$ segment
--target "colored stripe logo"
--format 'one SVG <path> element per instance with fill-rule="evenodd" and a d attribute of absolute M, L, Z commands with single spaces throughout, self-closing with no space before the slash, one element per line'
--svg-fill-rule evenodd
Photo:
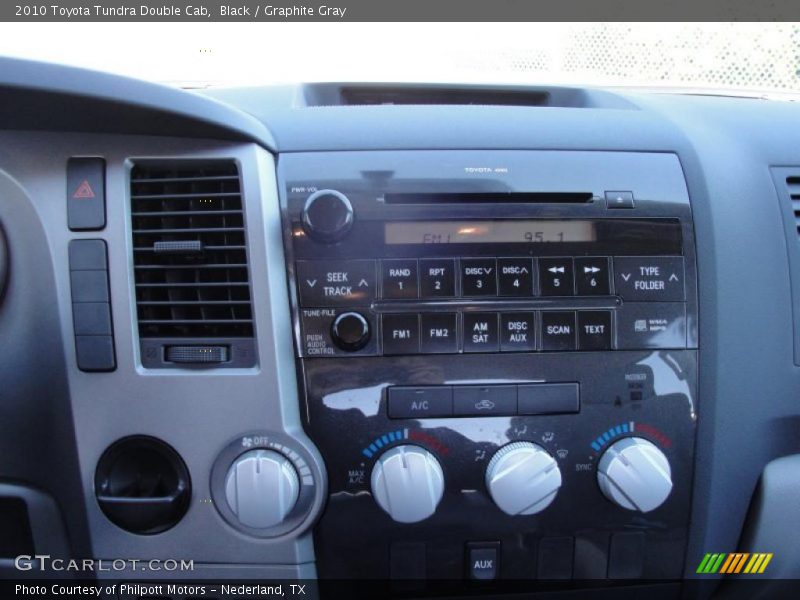
<path fill-rule="evenodd" d="M 696 571 L 699 574 L 714 574 L 718 573 L 723 574 L 762 574 L 773 557 L 773 553 L 706 553 Z"/>

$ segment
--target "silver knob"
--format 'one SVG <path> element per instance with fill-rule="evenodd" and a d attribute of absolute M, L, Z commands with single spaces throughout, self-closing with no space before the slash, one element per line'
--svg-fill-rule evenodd
<path fill-rule="evenodd" d="M 371 487 L 374 498 L 381 508 L 396 521 L 403 523 L 411 523 L 421 521 L 433 515 L 442 497 L 444 489 L 444 476 L 440 465 L 435 456 L 423 448 L 412 445 L 402 445 L 390 449 L 381 456 L 373 468 L 371 476 Z"/>
<path fill-rule="evenodd" d="M 499 508 L 509 515 L 531 515 L 541 511 L 551 504 L 557 494 L 562 482 L 560 470 L 554 458 L 539 445 L 528 442 L 514 442 L 499 449 L 489 462 L 486 472 L 486 485 L 492 498 Z"/>
<path fill-rule="evenodd" d="M 668 497 L 672 488 L 671 471 L 668 459 L 654 444 L 642 438 L 628 437 L 614 443 L 605 451 L 598 464 L 598 483 L 606 497 L 621 507 L 642 512 L 649 512 L 660 506 Z"/>
<path fill-rule="evenodd" d="M 225 485 L 226 499 L 232 511 L 243 525 L 261 529 L 271 527 L 282 522 L 295 505 L 299 494 L 300 486 L 297 473 L 290 460 L 276 451 L 259 449 L 246 452 L 238 457 L 228 470 Z"/>

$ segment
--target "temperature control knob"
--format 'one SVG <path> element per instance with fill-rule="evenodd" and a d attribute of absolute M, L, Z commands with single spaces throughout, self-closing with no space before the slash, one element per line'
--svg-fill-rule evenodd
<path fill-rule="evenodd" d="M 271 527 L 282 522 L 296 504 L 300 489 L 300 484 L 296 470 L 290 461 L 280 453 L 270 450 L 259 449 L 246 452 L 238 457 L 228 470 L 225 483 L 225 492 L 227 503 L 240 522 L 247 527 L 262 529 Z"/>
<path fill-rule="evenodd" d="M 371 478 L 371 489 L 376 502 L 396 521 L 403 523 L 411 523 L 421 521 L 433 515 L 442 497 L 444 489 L 444 476 L 440 464 L 433 454 L 420 447 L 412 445 L 402 445 L 390 449 L 381 456 L 373 468 Z"/>
<path fill-rule="evenodd" d="M 340 240 L 347 234 L 352 226 L 354 217 L 352 205 L 346 196 L 334 190 L 319 190 L 307 198 L 302 213 L 302 224 L 305 231 L 312 239 L 327 243 L 332 243 Z"/>
<path fill-rule="evenodd" d="M 509 515 L 531 515 L 544 510 L 554 499 L 562 483 L 560 470 L 554 458 L 539 445 L 528 442 L 514 442 L 499 449 L 492 458 L 487 467 L 486 476 L 486 485 L 492 498 L 499 508 Z"/>
<path fill-rule="evenodd" d="M 666 500 L 672 489 L 671 471 L 668 459 L 654 444 L 642 438 L 628 437 L 614 443 L 605 451 L 598 464 L 598 483 L 605 496 L 618 505 L 626 509 L 647 512 L 654 510 Z"/>

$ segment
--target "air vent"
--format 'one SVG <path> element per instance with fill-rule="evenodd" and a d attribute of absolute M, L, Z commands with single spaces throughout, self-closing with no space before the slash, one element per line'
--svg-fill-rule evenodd
<path fill-rule="evenodd" d="M 800 236 L 800 176 L 790 176 L 786 178 L 786 185 L 787 191 L 791 200 L 791 205 L 795 223 L 795 231 L 799 238 Z"/>
<path fill-rule="evenodd" d="M 223 339 L 252 339 L 254 333 L 243 204 L 238 168 L 233 161 L 209 162 L 190 161 L 165 164 L 137 163 L 131 171 L 131 200 L 134 265 L 139 334 L 144 348 L 148 339 L 177 340 L 183 345 L 191 344 L 204 345 Z M 169 345 L 163 345 L 156 358 L 163 360 Z"/>

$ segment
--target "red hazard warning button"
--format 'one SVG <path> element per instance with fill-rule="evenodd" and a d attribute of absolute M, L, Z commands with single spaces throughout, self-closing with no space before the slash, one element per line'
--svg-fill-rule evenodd
<path fill-rule="evenodd" d="M 88 180 L 84 179 L 72 195 L 72 199 L 94 198 L 95 196 L 94 192 Z"/>
<path fill-rule="evenodd" d="M 105 161 L 101 158 L 82 158 L 69 158 L 67 165 L 67 192 L 68 224 L 70 229 L 74 231 L 99 230 L 104 228 L 106 220 L 105 209 Z"/>

